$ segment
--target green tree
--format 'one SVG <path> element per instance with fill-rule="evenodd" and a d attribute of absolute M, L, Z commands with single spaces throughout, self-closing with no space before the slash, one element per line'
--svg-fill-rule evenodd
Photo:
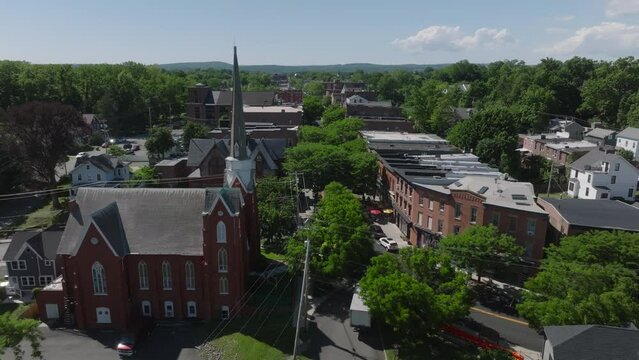
<path fill-rule="evenodd" d="M 286 149 L 284 168 L 288 174 L 297 173 L 303 173 L 305 177 L 307 185 L 316 193 L 322 191 L 327 184 L 333 181 L 344 181 L 348 176 L 350 167 L 349 154 L 344 150 L 338 146 L 315 143 L 309 143 L 303 142 L 294 147 Z"/>
<path fill-rule="evenodd" d="M 261 236 L 264 241 L 263 246 L 269 250 L 280 254 L 284 251 L 286 243 L 286 238 L 292 236 L 296 229 L 296 221 L 297 211 L 296 200 L 297 194 L 294 179 L 290 177 L 269 177 L 260 178 L 257 183 L 258 205 L 258 211 Z"/>
<path fill-rule="evenodd" d="M 624 149 L 619 149 L 615 152 L 626 160 L 632 163 L 634 159 L 634 154 L 632 151 Z"/>
<path fill-rule="evenodd" d="M 156 155 L 161 155 L 162 158 L 164 158 L 166 152 L 175 146 L 175 143 L 172 137 L 169 129 L 164 127 L 152 128 L 149 136 L 146 141 L 145 145 L 149 153 Z"/>
<path fill-rule="evenodd" d="M 0 124 L 0 128 L 5 129 L 5 134 L 19 151 L 15 154 L 20 160 L 24 168 L 29 169 L 35 180 L 47 187 L 54 187 L 56 183 L 56 167 L 67 161 L 67 154 L 71 152 L 75 139 L 86 128 L 81 116 L 72 106 L 51 103 L 31 102 L 9 108 L 4 124 Z M 59 205 L 56 195 L 52 195 L 52 200 L 55 207 Z"/>
<path fill-rule="evenodd" d="M 636 271 L 639 260 L 639 234 L 622 232 L 593 231 L 575 236 L 563 237 L 559 246 L 551 245 L 547 250 L 547 257 L 542 261 L 541 270 L 536 276 L 526 282 L 523 302 L 517 307 L 519 314 L 528 320 L 531 326 L 538 328 L 543 326 L 554 325 L 599 324 L 617 326 L 629 322 L 639 321 L 639 277 Z"/>
<path fill-rule="evenodd" d="M 114 156 L 119 157 L 126 155 L 126 151 L 124 149 L 117 145 L 113 144 L 107 148 L 107 154 Z"/>
<path fill-rule="evenodd" d="M 320 119 L 325 109 L 322 99 L 318 97 L 309 95 L 304 97 L 303 104 L 303 112 L 304 124 L 313 124 Z"/>
<path fill-rule="evenodd" d="M 287 258 L 297 265 L 303 258 L 303 240 L 309 238 L 311 246 L 311 265 L 313 271 L 324 276 L 339 277 L 351 277 L 367 264 L 373 250 L 367 221 L 363 214 L 360 202 L 349 189 L 337 182 L 332 182 L 325 187 L 322 199 L 317 206 L 309 227 L 290 239 L 287 248 Z"/>
<path fill-rule="evenodd" d="M 205 126 L 189 121 L 184 127 L 183 131 L 182 140 L 182 147 L 188 152 L 191 139 L 205 138 L 209 138 L 208 130 Z"/>
<path fill-rule="evenodd" d="M 159 177 L 155 168 L 149 165 L 145 165 L 134 172 L 130 182 L 129 183 L 131 187 L 138 187 L 142 185 L 158 184 L 157 180 Z"/>
<path fill-rule="evenodd" d="M 427 335 L 437 333 L 442 325 L 462 318 L 468 314 L 471 302 L 471 297 L 466 284 L 467 276 L 456 271 L 448 258 L 442 257 L 430 250 L 411 248 L 401 249 L 399 256 L 387 254 L 373 258 L 364 276 L 360 281 L 362 299 L 371 311 L 373 317 L 382 321 L 391 327 L 407 343 L 423 341 Z"/>
<path fill-rule="evenodd" d="M 450 257 L 459 266 L 463 268 L 469 269 L 476 273 L 479 281 L 486 270 L 507 266 L 518 259 L 524 252 L 523 248 L 515 243 L 515 239 L 511 236 L 504 234 L 499 234 L 497 228 L 491 225 L 489 226 L 472 226 L 460 234 L 447 236 L 442 239 L 438 245 L 438 251 L 442 254 Z"/>
<path fill-rule="evenodd" d="M 353 193 L 374 195 L 376 189 L 378 165 L 376 156 L 370 152 L 364 151 L 360 151 L 356 152 L 350 152 L 349 159 L 351 169 L 350 174 L 351 180 L 349 185 L 353 189 Z"/>
<path fill-rule="evenodd" d="M 31 319 L 20 319 L 10 312 L 0 315 L 0 355 L 2 355 L 9 349 L 11 350 L 15 359 L 19 360 L 23 359 L 25 353 L 21 345 L 22 340 L 27 340 L 30 344 L 32 349 L 31 358 L 42 358 L 42 354 L 40 350 L 40 342 L 43 338 L 38 328 L 39 321 Z"/>
<path fill-rule="evenodd" d="M 329 105 L 324 111 L 322 115 L 322 126 L 327 126 L 336 121 L 344 119 L 346 116 L 346 109 L 339 105 Z"/>
<path fill-rule="evenodd" d="M 317 97 L 321 97 L 325 95 L 325 87 L 323 82 L 318 80 L 313 80 L 305 84 L 303 88 L 305 95 L 313 96 Z"/>

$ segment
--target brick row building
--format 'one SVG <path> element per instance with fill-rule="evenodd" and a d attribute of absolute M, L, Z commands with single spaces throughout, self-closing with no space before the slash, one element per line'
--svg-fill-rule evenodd
<path fill-rule="evenodd" d="M 494 225 L 503 233 L 511 234 L 526 251 L 525 256 L 532 260 L 540 260 L 543 255 L 549 214 L 536 204 L 532 184 L 512 181 L 506 175 L 480 162 L 475 155 L 461 153 L 444 140 L 434 135 L 378 132 L 362 132 L 370 149 L 378 155 L 380 165 L 379 182 L 383 199 L 393 207 L 394 213 L 393 220 L 411 244 L 417 246 L 435 246 L 440 237 L 461 232 L 473 225 Z"/>

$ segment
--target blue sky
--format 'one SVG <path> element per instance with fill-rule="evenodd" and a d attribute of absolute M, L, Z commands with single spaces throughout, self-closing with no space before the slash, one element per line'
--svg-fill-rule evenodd
<path fill-rule="evenodd" d="M 36 63 L 118 63 L 130 60 L 147 64 L 215 60 L 231 62 L 233 44 L 237 43 L 240 62 L 244 64 L 330 64 L 360 62 L 388 64 L 414 63 L 425 64 L 448 63 L 466 59 L 476 63 L 506 59 L 520 59 L 533 64 L 545 57 L 564 59 L 575 55 L 603 59 L 612 59 L 622 56 L 639 56 L 639 0 L 415 0 L 409 1 L 349 0 L 210 0 L 154 1 L 132 0 L 0 0 L 0 59 L 24 60 Z"/>

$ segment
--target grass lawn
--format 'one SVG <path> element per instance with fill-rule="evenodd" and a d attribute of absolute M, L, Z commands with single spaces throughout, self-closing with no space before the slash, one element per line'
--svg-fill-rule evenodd
<path fill-rule="evenodd" d="M 21 229 L 47 227 L 53 224 L 56 216 L 63 210 L 57 209 L 53 209 L 51 202 L 49 202 L 39 209 L 25 216 L 24 220 L 21 223 L 17 224 L 16 229 Z"/>
<path fill-rule="evenodd" d="M 273 277 L 263 284 L 250 299 L 243 314 L 224 322 L 218 327 L 218 323 L 213 323 L 212 327 L 218 332 L 222 327 L 226 326 L 217 337 L 203 346 L 200 351 L 200 357 L 207 359 L 235 359 L 239 360 L 248 359 L 285 359 L 292 354 L 295 330 L 292 326 L 294 283 L 289 274 L 282 274 L 279 283 Z"/>
<path fill-rule="evenodd" d="M 269 250 L 262 249 L 261 252 L 263 256 L 267 259 L 274 261 L 283 262 L 285 262 L 285 257 L 283 254 L 279 254 L 271 252 L 267 251 Z"/>

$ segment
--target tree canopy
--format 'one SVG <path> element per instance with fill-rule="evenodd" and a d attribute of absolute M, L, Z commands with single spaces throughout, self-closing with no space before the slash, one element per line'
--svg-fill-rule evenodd
<path fill-rule="evenodd" d="M 450 257 L 459 266 L 463 268 L 470 269 L 478 275 L 479 281 L 485 270 L 508 266 L 508 264 L 518 259 L 524 252 L 523 248 L 515 243 L 515 239 L 511 236 L 506 234 L 500 234 L 495 226 L 472 226 L 460 234 L 447 236 L 440 240 L 438 244 L 438 252 Z"/>
<path fill-rule="evenodd" d="M 517 308 L 520 315 L 528 320 L 532 327 L 556 325 L 600 324 L 616 326 L 639 320 L 639 277 L 637 273 L 639 262 L 639 233 L 595 231 L 562 238 L 559 246 L 551 245 L 547 250 L 547 258 L 542 261 L 541 270 L 536 276 L 526 282 L 525 287 L 528 291 L 524 293 L 524 300 Z"/>
<path fill-rule="evenodd" d="M 296 192 L 296 185 L 293 177 L 281 177 L 283 178 L 269 176 L 261 178 L 257 182 L 258 208 L 260 231 L 261 236 L 264 241 L 263 246 L 268 250 L 279 253 L 283 252 L 285 248 L 285 238 L 292 236 L 296 229 L 296 220 L 297 212 L 296 197 L 298 196 Z"/>
<path fill-rule="evenodd" d="M 362 208 L 359 201 L 348 188 L 337 182 L 332 182 L 325 187 L 322 199 L 317 206 L 309 227 L 297 233 L 294 237 L 289 240 L 287 247 L 287 258 L 293 263 L 299 263 L 303 257 L 305 239 L 309 239 L 311 244 L 311 265 L 313 271 L 325 276 L 335 276 L 344 277 L 349 276 L 365 267 L 372 253 L 372 246 L 368 223 L 362 212 Z"/>
<path fill-rule="evenodd" d="M 182 145 L 184 150 L 188 151 L 191 139 L 204 138 L 209 138 L 208 129 L 204 126 L 200 124 L 189 121 L 186 124 L 183 129 L 182 141 Z"/>
<path fill-rule="evenodd" d="M 175 144 L 169 129 L 164 127 L 158 127 L 152 129 L 149 136 L 146 141 L 145 145 L 150 154 L 159 155 L 164 158 L 166 152 L 173 148 Z"/>
<path fill-rule="evenodd" d="M 13 106 L 7 111 L 7 115 L 0 127 L 3 131 L 2 137 L 16 150 L 13 156 L 20 161 L 22 168 L 29 172 L 34 180 L 46 186 L 53 186 L 56 182 L 56 174 L 55 170 L 57 166 L 67 161 L 67 156 L 72 151 L 76 138 L 80 136 L 86 127 L 79 112 L 71 106 L 54 103 L 31 102 L 21 105 Z M 53 195 L 54 205 L 57 205 L 57 197 Z"/>
<path fill-rule="evenodd" d="M 327 107 L 324 111 L 322 115 L 322 125 L 327 126 L 331 124 L 336 121 L 344 119 L 346 116 L 346 112 L 345 108 L 340 105 L 334 104 L 336 105 L 331 105 Z"/>
<path fill-rule="evenodd" d="M 23 359 L 25 352 L 22 348 L 21 342 L 26 339 L 30 344 L 32 349 L 31 354 L 31 358 L 42 358 L 42 354 L 40 350 L 40 343 L 42 336 L 38 328 L 39 321 L 31 319 L 20 319 L 11 312 L 6 312 L 0 316 L 0 355 L 3 355 L 9 348 L 16 360 Z"/>
<path fill-rule="evenodd" d="M 411 248 L 401 249 L 399 256 L 387 254 L 373 258 L 364 276 L 360 281 L 361 293 L 365 303 L 370 309 L 372 316 L 391 326 L 401 337 L 409 342 L 418 342 L 427 335 L 438 331 L 441 325 L 462 318 L 468 314 L 471 302 L 471 296 L 466 284 L 467 276 L 456 271 L 448 258 L 440 256 L 431 250 Z"/>
<path fill-rule="evenodd" d="M 288 173 L 304 173 L 307 184 L 316 192 L 321 191 L 325 185 L 332 181 L 341 182 L 359 194 L 367 193 L 372 194 L 375 190 L 377 167 L 377 160 L 374 154 L 367 151 L 364 141 L 360 139 L 358 131 L 364 126 L 362 120 L 355 118 L 348 118 L 334 121 L 322 127 L 312 126 L 301 126 L 300 131 L 300 143 L 294 147 L 287 149 L 284 167 Z"/>
<path fill-rule="evenodd" d="M 305 96 L 303 102 L 303 110 L 304 124 L 312 124 L 319 120 L 324 112 L 325 108 L 323 102 L 320 97 L 312 96 Z"/>

